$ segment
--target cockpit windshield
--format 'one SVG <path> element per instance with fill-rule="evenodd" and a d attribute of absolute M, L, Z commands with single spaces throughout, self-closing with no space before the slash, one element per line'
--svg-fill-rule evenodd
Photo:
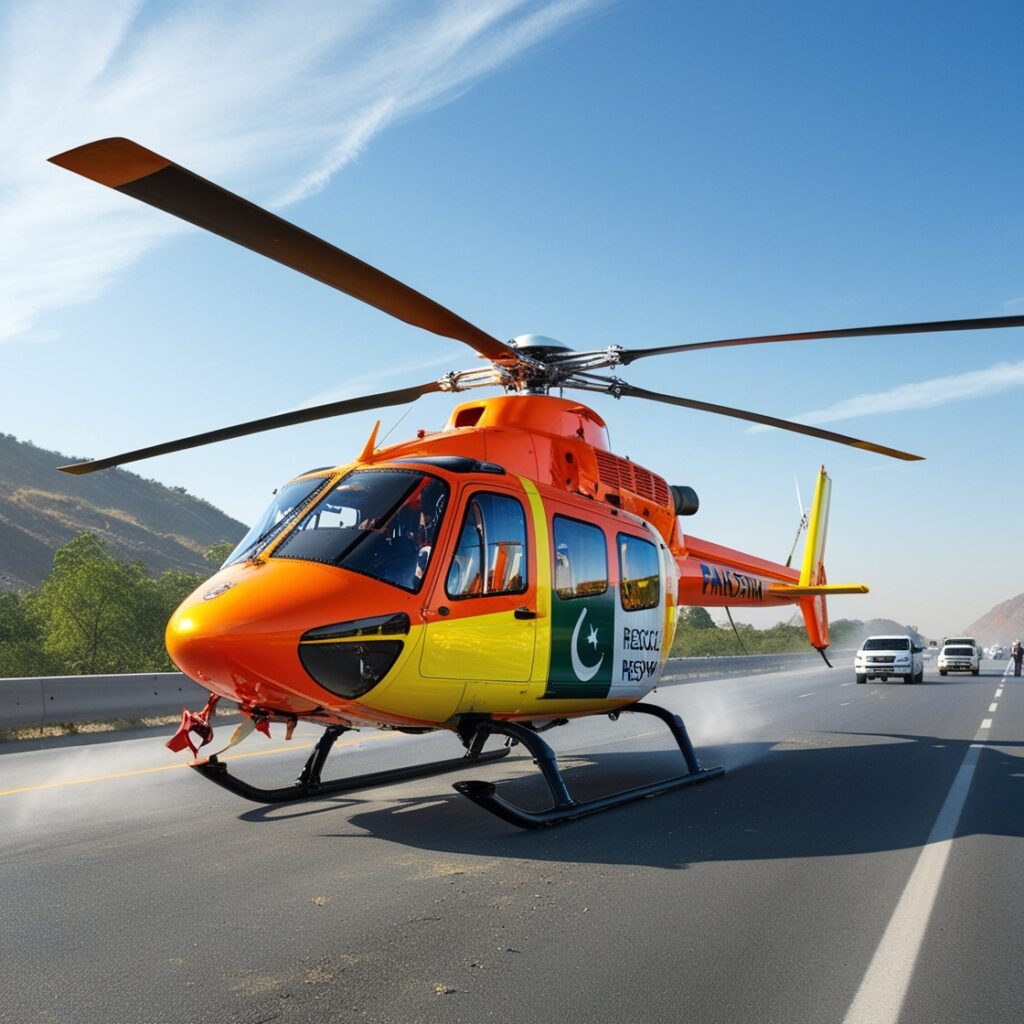
<path fill-rule="evenodd" d="M 418 471 L 382 469 L 353 471 L 336 484 L 305 516 L 274 552 L 273 557 L 311 560 L 348 569 L 413 592 L 420 591 L 448 496 L 448 486 L 441 480 Z"/>
<path fill-rule="evenodd" d="M 329 478 L 321 476 L 293 481 L 286 484 L 277 490 L 270 505 L 224 562 L 224 566 L 240 561 L 256 553 L 260 546 L 273 537 L 293 519 L 316 491 L 325 486 Z"/>

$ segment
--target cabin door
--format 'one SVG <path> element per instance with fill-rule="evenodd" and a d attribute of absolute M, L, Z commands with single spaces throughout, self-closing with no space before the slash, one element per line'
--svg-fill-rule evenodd
<path fill-rule="evenodd" d="M 531 590 L 529 534 L 526 509 L 518 494 L 490 489 L 468 492 L 461 505 L 461 518 L 454 548 L 448 554 L 447 565 L 436 579 L 428 608 L 420 670 L 425 677 L 486 682 L 525 682 L 530 679 L 535 651 L 537 625 L 535 597 Z"/>

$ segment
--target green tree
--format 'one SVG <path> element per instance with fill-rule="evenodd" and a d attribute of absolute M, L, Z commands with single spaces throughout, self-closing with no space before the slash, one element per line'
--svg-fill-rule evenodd
<path fill-rule="evenodd" d="M 178 570 L 166 570 L 154 580 L 149 581 L 151 594 L 144 623 L 140 623 L 139 644 L 140 663 L 144 663 L 147 671 L 169 671 L 175 668 L 168 655 L 164 643 L 164 635 L 167 623 L 176 608 L 187 597 L 204 581 L 205 576 Z"/>
<path fill-rule="evenodd" d="M 0 678 L 32 676 L 52 674 L 53 659 L 48 657 L 43 650 L 43 635 L 38 625 L 29 614 L 27 599 L 14 592 L 2 592 L 0 596 Z"/>
<path fill-rule="evenodd" d="M 229 541 L 223 541 L 210 546 L 205 553 L 205 558 L 215 566 L 219 568 L 235 548 L 236 544 Z"/>
<path fill-rule="evenodd" d="M 684 613 L 683 620 L 688 627 L 699 630 L 716 629 L 716 625 L 710 614 L 705 607 L 695 606 L 690 608 Z"/>
<path fill-rule="evenodd" d="M 67 673 L 91 673 L 154 671 L 171 667 L 162 643 L 165 623 L 178 602 L 200 582 L 200 577 L 174 571 L 165 572 L 158 580 L 150 579 L 142 562 L 121 561 L 93 534 L 81 534 L 56 552 L 52 572 L 30 600 L 30 614 L 43 636 L 43 648 Z"/>

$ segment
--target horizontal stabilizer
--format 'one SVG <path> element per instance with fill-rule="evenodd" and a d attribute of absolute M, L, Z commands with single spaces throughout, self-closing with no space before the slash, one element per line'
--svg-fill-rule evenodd
<path fill-rule="evenodd" d="M 849 584 L 826 584 L 805 586 L 784 584 L 769 584 L 769 592 L 780 596 L 791 597 L 813 596 L 833 594 L 862 594 L 870 592 L 867 584 L 851 583 Z"/>

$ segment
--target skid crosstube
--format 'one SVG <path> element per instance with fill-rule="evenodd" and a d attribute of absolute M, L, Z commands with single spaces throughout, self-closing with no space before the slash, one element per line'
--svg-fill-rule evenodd
<path fill-rule="evenodd" d="M 329 726 L 319 739 L 298 779 L 291 785 L 274 789 L 256 787 L 229 773 L 227 764 L 217 759 L 216 755 L 193 762 L 189 765 L 205 778 L 239 796 L 258 803 L 277 804 L 353 791 L 463 769 L 476 764 L 486 764 L 506 756 L 510 752 L 508 747 L 485 753 L 480 751 L 486 737 L 482 737 L 461 757 L 420 765 L 391 769 L 323 782 L 320 777 L 326 759 L 338 737 L 348 730 L 340 726 Z"/>
<path fill-rule="evenodd" d="M 535 730 L 522 724 L 496 720 L 486 720 L 477 724 L 477 736 L 500 733 L 522 743 L 532 754 L 550 789 L 553 802 L 550 808 L 540 811 L 530 811 L 513 804 L 497 794 L 495 784 L 481 781 L 461 781 L 453 784 L 456 790 L 490 812 L 512 824 L 524 828 L 536 828 L 558 824 L 637 800 L 721 776 L 726 770 L 722 767 L 704 769 L 695 753 L 681 718 L 656 705 L 637 703 L 621 710 L 648 714 L 658 718 L 668 726 L 683 755 L 688 771 L 684 774 L 585 802 L 577 802 L 571 797 L 557 764 L 554 752 Z"/>

